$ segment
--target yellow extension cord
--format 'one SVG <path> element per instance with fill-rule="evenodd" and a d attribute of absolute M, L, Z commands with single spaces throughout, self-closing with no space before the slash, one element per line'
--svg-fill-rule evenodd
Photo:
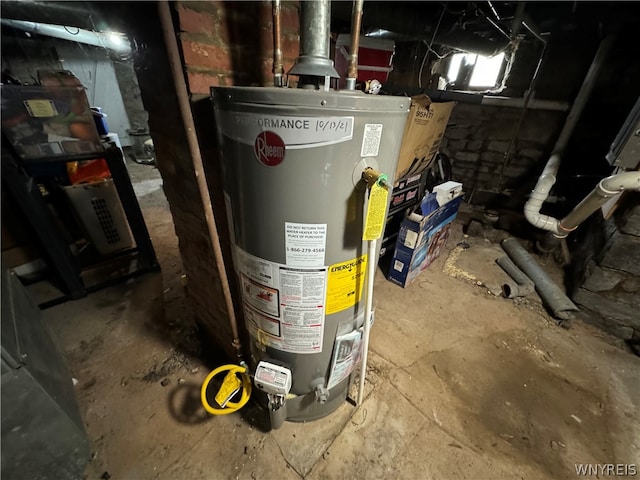
<path fill-rule="evenodd" d="M 214 415 L 224 415 L 232 413 L 243 407 L 249 400 L 251 393 L 252 383 L 246 366 L 228 364 L 217 368 L 208 374 L 203 383 L 201 389 L 201 403 L 207 412 Z M 216 408 L 211 406 L 207 399 L 207 391 L 209 384 L 214 377 L 223 372 L 228 372 L 227 375 L 235 375 L 240 374 L 242 378 L 242 394 L 240 400 L 237 402 L 228 401 L 224 408 Z"/>

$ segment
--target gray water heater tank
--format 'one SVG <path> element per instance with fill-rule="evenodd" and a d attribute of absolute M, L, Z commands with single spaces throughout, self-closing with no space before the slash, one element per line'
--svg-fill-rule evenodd
<path fill-rule="evenodd" d="M 378 259 L 368 259 L 366 244 L 362 239 L 367 190 L 360 180 L 363 168 L 369 166 L 387 174 L 391 185 L 410 103 L 410 98 L 366 95 L 360 92 L 246 87 L 220 87 L 211 88 L 224 173 L 225 198 L 234 253 L 234 265 L 242 295 L 244 321 L 251 338 L 252 368 L 262 359 L 291 368 L 293 379 L 291 391 L 285 403 L 287 421 L 306 421 L 323 417 L 337 408 L 346 398 L 351 375 L 359 359 L 362 326 L 364 322 L 366 263 Z"/>

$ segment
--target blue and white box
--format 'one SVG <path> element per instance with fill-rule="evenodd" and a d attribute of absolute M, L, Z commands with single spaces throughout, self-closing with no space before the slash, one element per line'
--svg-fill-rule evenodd
<path fill-rule="evenodd" d="M 457 196 L 426 216 L 422 216 L 418 213 L 412 213 L 403 220 L 397 240 L 394 255 L 389 268 L 388 279 L 394 283 L 404 287 L 412 283 L 424 269 L 428 267 L 444 250 L 450 233 L 451 224 L 456 217 L 463 196 Z"/>

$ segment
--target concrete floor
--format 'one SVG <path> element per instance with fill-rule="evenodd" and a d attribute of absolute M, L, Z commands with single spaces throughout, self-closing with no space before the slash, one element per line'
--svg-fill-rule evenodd
<path fill-rule="evenodd" d="M 281 429 L 267 433 L 260 430 L 261 416 L 254 406 L 228 416 L 209 417 L 199 404 L 199 384 L 214 365 L 205 363 L 213 348 L 201 344 L 184 296 L 181 264 L 172 222 L 155 168 L 133 164 L 130 168 L 163 270 L 46 311 L 45 316 L 60 340 L 77 383 L 76 390 L 94 456 L 87 469 L 87 479 L 292 479 L 385 478 L 422 479 L 575 478 L 575 463 L 640 464 L 640 360 L 614 339 L 577 320 L 570 329 L 558 328 L 535 297 L 515 303 L 490 293 L 502 275 L 493 262 L 500 253 L 499 247 L 480 238 L 463 238 L 461 223 L 456 223 L 448 250 L 410 288 L 402 289 L 387 281 L 379 270 L 376 280 L 376 320 L 372 331 L 366 400 L 358 410 L 346 403 L 328 418 L 306 424 L 286 423 Z M 464 240 L 470 248 L 452 248 Z"/>

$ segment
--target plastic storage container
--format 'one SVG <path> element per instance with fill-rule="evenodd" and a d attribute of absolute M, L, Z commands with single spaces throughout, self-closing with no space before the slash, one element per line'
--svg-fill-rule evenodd
<path fill-rule="evenodd" d="M 21 86 L 3 85 L 1 89 L 2 103 L 2 130 L 20 158 L 26 160 L 48 157 L 60 157 L 69 155 L 104 151 L 83 87 L 55 86 Z"/>
<path fill-rule="evenodd" d="M 91 107 L 91 110 L 96 128 L 100 136 L 109 135 L 109 128 L 106 120 L 107 114 L 104 113 L 100 107 Z"/>
<path fill-rule="evenodd" d="M 74 208 L 88 237 L 101 255 L 106 255 L 132 247 L 133 242 L 127 221 L 115 186 L 112 180 L 107 180 L 100 182 L 68 186 L 64 189 Z"/>
<path fill-rule="evenodd" d="M 392 40 L 367 37 L 361 36 L 358 52 L 358 67 L 357 82 L 363 82 L 374 79 L 383 84 L 387 81 L 389 74 L 393 69 L 392 64 L 395 47 L 395 42 Z M 351 36 L 347 34 L 340 34 L 336 40 L 335 63 L 336 70 L 341 76 L 339 83 L 340 88 L 344 88 L 347 73 L 350 50 Z"/>

